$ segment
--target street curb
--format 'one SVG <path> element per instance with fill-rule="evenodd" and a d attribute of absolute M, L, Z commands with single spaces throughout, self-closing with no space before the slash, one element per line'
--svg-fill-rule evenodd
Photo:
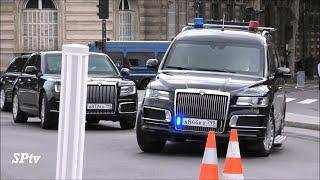
<path fill-rule="evenodd" d="M 292 127 L 307 129 L 311 130 L 315 130 L 320 131 L 320 125 L 318 124 L 313 124 L 298 122 L 289 121 L 285 121 L 285 126 Z"/>

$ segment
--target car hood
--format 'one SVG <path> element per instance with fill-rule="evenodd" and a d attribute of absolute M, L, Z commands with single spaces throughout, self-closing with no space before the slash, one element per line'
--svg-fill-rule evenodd
<path fill-rule="evenodd" d="M 248 89 L 256 87 L 260 85 L 266 86 L 266 78 L 253 76 L 249 76 L 229 73 L 210 72 L 184 71 L 177 72 L 162 72 L 158 74 L 156 78 L 153 82 L 149 84 L 149 88 L 173 92 L 177 89 L 185 89 L 189 88 L 218 90 L 219 91 L 228 92 L 232 94 L 235 93 L 240 93 L 245 91 Z"/>
<path fill-rule="evenodd" d="M 89 83 L 94 82 L 107 82 L 105 81 L 112 83 L 116 83 L 122 80 L 122 78 L 120 77 L 103 77 L 99 76 L 89 75 L 88 78 L 87 82 Z M 43 75 L 42 78 L 48 81 L 59 82 L 61 81 L 61 75 Z"/>

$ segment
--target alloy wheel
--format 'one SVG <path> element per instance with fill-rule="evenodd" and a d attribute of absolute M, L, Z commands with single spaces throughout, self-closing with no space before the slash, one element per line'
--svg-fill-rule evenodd
<path fill-rule="evenodd" d="M 45 112 L 45 101 L 43 97 L 42 99 L 41 107 L 41 111 L 40 114 L 41 112 L 40 116 L 41 124 L 45 123 L 44 122 Z"/>
<path fill-rule="evenodd" d="M 0 108 L 3 109 L 5 102 L 5 95 L 4 90 L 1 90 L 0 95 Z"/>
<path fill-rule="evenodd" d="M 13 110 L 12 108 L 13 117 L 16 118 L 17 117 L 18 109 L 18 99 L 17 95 L 14 95 L 13 102 Z"/>
<path fill-rule="evenodd" d="M 273 119 L 270 117 L 268 121 L 267 127 L 267 131 L 265 137 L 263 141 L 264 146 L 267 151 L 271 149 L 273 144 L 274 138 L 274 126 Z"/>

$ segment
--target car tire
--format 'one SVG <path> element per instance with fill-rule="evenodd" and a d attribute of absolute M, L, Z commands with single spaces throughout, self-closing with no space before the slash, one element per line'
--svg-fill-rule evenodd
<path fill-rule="evenodd" d="M 0 92 L 0 110 L 2 111 L 9 112 L 10 110 L 10 103 L 7 102 L 7 100 L 4 89 L 1 89 Z"/>
<path fill-rule="evenodd" d="M 13 117 L 13 121 L 16 123 L 26 123 L 28 119 L 28 114 L 22 111 L 21 112 L 19 101 L 18 96 L 16 92 L 14 92 L 13 99 L 12 111 Z"/>
<path fill-rule="evenodd" d="M 143 79 L 140 84 L 140 88 L 141 90 L 145 90 L 146 89 L 148 84 L 149 84 L 150 80 L 151 79 Z"/>
<path fill-rule="evenodd" d="M 271 152 L 274 146 L 275 132 L 275 124 L 274 119 L 271 113 L 268 118 L 267 126 L 265 135 L 263 140 L 259 141 L 258 142 L 256 145 L 255 150 L 256 148 L 256 155 L 260 157 L 264 157 L 269 155 Z"/>
<path fill-rule="evenodd" d="M 134 129 L 136 122 L 135 116 L 130 116 L 124 119 L 120 120 L 120 125 L 121 129 Z"/>
<path fill-rule="evenodd" d="M 286 107 L 285 105 L 284 112 L 283 111 L 284 115 L 282 119 L 281 120 L 281 127 L 279 128 L 281 128 L 279 132 L 279 135 L 284 135 L 285 121 Z M 275 147 L 281 147 L 282 146 L 282 142 L 281 144 L 277 144 L 273 146 Z"/>
<path fill-rule="evenodd" d="M 43 93 L 41 97 L 40 103 L 41 102 L 39 110 L 40 110 L 39 117 L 40 115 L 41 124 L 41 128 L 44 129 L 51 129 L 57 126 L 57 117 L 56 119 L 55 114 L 51 113 L 50 112 L 48 105 L 48 102 L 47 97 L 45 93 Z"/>
<path fill-rule="evenodd" d="M 142 131 L 141 126 L 141 112 L 140 112 L 137 117 L 137 121 L 136 134 L 137 141 L 139 146 L 142 151 L 151 153 L 158 152 L 162 151 L 166 143 L 166 140 L 154 137 Z"/>

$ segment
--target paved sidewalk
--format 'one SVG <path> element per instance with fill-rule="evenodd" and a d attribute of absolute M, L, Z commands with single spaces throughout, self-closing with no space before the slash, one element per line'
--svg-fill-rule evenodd
<path fill-rule="evenodd" d="M 300 111 L 299 113 L 294 111 L 288 112 L 288 105 L 287 103 L 286 122 L 286 126 L 288 126 L 302 128 L 320 131 L 320 113 L 318 112 L 311 116 L 311 114 L 307 115 L 308 114 L 302 114 Z M 317 99 L 317 101 L 313 103 L 318 103 L 315 105 L 319 108 L 319 103 L 320 103 L 319 99 L 320 93 L 319 88 L 319 84 L 318 80 L 309 80 L 305 82 L 305 86 L 297 88 L 295 83 L 287 84 L 285 85 L 285 89 L 287 92 L 287 96 L 288 98 L 288 93 L 292 93 L 292 92 L 296 94 L 301 92 L 301 94 L 308 92 L 318 92 L 316 96 L 312 98 Z"/>
<path fill-rule="evenodd" d="M 298 85 L 295 83 L 289 83 L 285 84 L 285 89 L 291 91 L 289 90 L 296 91 L 303 91 L 311 89 L 318 88 L 319 86 L 319 82 L 316 78 L 316 80 L 308 80 L 305 82 L 305 86 L 303 87 L 295 87 Z"/>
<path fill-rule="evenodd" d="M 285 124 L 287 126 L 301 128 L 307 129 L 316 130 L 320 131 L 320 124 L 319 115 L 318 117 L 314 116 L 309 116 L 298 114 L 292 113 L 288 113 L 287 111 L 286 115 Z"/>

